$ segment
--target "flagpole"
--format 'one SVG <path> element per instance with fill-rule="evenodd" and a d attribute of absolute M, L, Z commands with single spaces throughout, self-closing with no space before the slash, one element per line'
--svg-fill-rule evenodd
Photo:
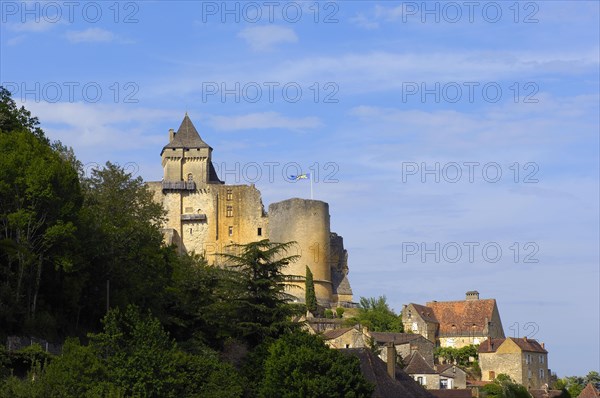
<path fill-rule="evenodd" d="M 310 184 L 311 196 L 311 200 L 313 200 L 313 188 L 312 173 L 309 174 Z"/>

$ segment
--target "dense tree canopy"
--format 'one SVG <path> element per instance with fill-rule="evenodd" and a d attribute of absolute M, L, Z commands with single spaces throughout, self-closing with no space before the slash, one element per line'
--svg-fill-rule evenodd
<path fill-rule="evenodd" d="M 360 297 L 358 312 L 357 316 L 348 319 L 347 324 L 354 324 L 358 323 L 369 328 L 369 330 L 379 332 L 404 332 L 401 316 L 395 314 L 389 306 L 385 296 L 381 296 L 377 298 L 370 298 Z"/>
<path fill-rule="evenodd" d="M 273 397 L 289 398 L 316 397 L 370 397 L 375 389 L 360 373 L 360 359 L 329 348 L 317 337 L 299 331 L 282 337 L 269 348 L 269 355 L 265 363 L 265 376 L 260 388 L 260 397 L 268 398 Z"/>

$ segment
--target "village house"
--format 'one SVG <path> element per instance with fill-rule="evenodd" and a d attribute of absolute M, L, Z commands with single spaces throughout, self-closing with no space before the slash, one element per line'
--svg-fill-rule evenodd
<path fill-rule="evenodd" d="M 467 377 L 467 373 L 463 369 L 456 365 L 452 364 L 437 364 L 434 368 L 440 375 L 440 389 L 466 389 L 467 386 L 466 381 Z"/>
<path fill-rule="evenodd" d="M 533 339 L 508 337 L 510 338 L 489 339 L 480 344 L 479 349 L 479 362 L 482 374 L 482 381 L 493 381 L 498 374 L 506 374 L 518 383 L 529 389 L 538 389 L 542 388 L 549 383 L 550 372 L 548 368 L 548 352 L 545 348 L 543 343 L 539 343 Z"/>
<path fill-rule="evenodd" d="M 465 300 L 440 302 L 436 301 L 428 302 L 425 306 L 413 303 L 404 306 L 402 313 L 402 319 L 405 331 L 409 331 L 423 336 L 437 345 L 443 347 L 449 347 L 460 348 L 471 344 L 476 345 L 489 338 L 505 338 L 497 305 L 495 299 L 480 299 L 478 291 L 468 291 Z"/>
<path fill-rule="evenodd" d="M 372 332 L 367 333 L 380 350 L 380 356 L 382 360 L 387 361 L 386 350 L 382 349 L 390 343 L 391 343 L 395 346 L 397 354 L 406 365 L 406 359 L 414 352 L 419 352 L 430 366 L 434 366 L 434 344 L 419 334 L 407 333 Z"/>
<path fill-rule="evenodd" d="M 406 365 L 403 370 L 412 377 L 418 383 L 428 389 L 440 389 L 440 374 L 431 366 L 427 362 L 419 352 L 413 352 L 406 360 Z"/>

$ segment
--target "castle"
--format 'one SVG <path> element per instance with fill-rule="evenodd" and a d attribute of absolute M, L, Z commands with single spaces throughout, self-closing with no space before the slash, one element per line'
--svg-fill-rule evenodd
<path fill-rule="evenodd" d="M 352 292 L 348 278 L 347 252 L 344 248 L 342 237 L 330 231 L 329 205 L 323 201 L 294 198 L 271 204 L 265 213 L 260 192 L 254 185 L 228 185 L 219 179 L 212 163 L 212 148 L 203 141 L 189 117 L 187 112 L 178 130 L 169 129 L 169 142 L 162 148 L 161 157 L 164 174 L 162 182 L 148 182 L 156 202 L 160 203 L 167 212 L 163 233 L 168 244 L 175 244 L 181 252 L 193 252 L 204 255 L 210 264 L 219 265 L 220 257 L 215 254 L 228 252 L 230 244 L 244 244 L 266 239 L 276 242 L 296 242 L 292 251 L 288 255 L 300 255 L 299 261 L 290 264 L 284 271 L 287 275 L 305 276 L 307 265 L 313 274 L 316 296 L 319 304 L 326 307 L 349 306 L 352 302 Z M 304 302 L 304 283 L 290 284 L 289 293 L 296 297 L 298 302 Z"/>

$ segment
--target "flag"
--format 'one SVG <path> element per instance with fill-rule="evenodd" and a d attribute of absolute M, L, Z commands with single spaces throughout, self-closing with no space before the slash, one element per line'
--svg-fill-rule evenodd
<path fill-rule="evenodd" d="M 310 179 L 310 173 L 305 173 L 307 174 L 293 175 L 289 176 L 289 179 L 293 181 L 295 181 L 303 179 Z"/>

